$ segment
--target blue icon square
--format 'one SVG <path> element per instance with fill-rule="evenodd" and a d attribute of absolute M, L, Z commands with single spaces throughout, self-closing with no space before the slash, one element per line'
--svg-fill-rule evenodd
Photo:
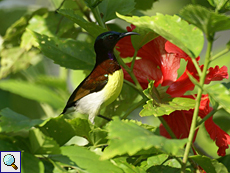
<path fill-rule="evenodd" d="M 21 173 L 21 151 L 0 151 L 1 160 L 0 161 L 0 173 L 13 173 L 18 172 L 16 173 Z"/>

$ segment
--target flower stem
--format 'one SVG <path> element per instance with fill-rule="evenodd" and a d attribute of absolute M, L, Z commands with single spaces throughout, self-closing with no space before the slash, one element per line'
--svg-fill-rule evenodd
<path fill-rule="evenodd" d="M 138 92 L 139 92 L 139 93 L 147 102 L 147 98 L 143 92 L 143 90 L 140 90 L 136 87 L 137 86 L 132 83 L 126 80 L 124 80 L 124 84 L 125 83 L 133 88 Z"/>
<path fill-rule="evenodd" d="M 55 12 L 59 12 L 57 11 L 60 10 L 63 5 L 65 1 L 66 0 L 63 0 L 59 6 L 57 7 L 59 8 L 56 8 Z M 53 1 L 53 3 L 54 3 L 54 2 Z"/>
<path fill-rule="evenodd" d="M 161 116 L 159 117 L 158 117 L 161 122 L 166 130 L 168 132 L 172 139 L 177 139 L 177 138 L 174 133 L 169 126 L 162 116 Z"/>
<path fill-rule="evenodd" d="M 97 6 L 93 8 L 92 6 L 91 10 L 96 20 L 101 27 L 106 28 L 105 24 L 102 19 L 100 15 L 100 13 L 98 7 Z"/>
<path fill-rule="evenodd" d="M 139 107 L 145 103 L 147 99 L 143 98 L 145 99 L 143 99 L 134 105 L 129 108 L 122 117 L 121 119 L 126 119 L 131 112 L 135 110 L 135 109 Z"/>
<path fill-rule="evenodd" d="M 212 116 L 213 116 L 213 113 L 214 115 L 217 111 L 218 110 L 214 109 L 212 111 L 201 120 L 200 120 L 196 126 L 196 129 L 200 127 L 199 126 Z"/>
<path fill-rule="evenodd" d="M 229 48 L 225 48 L 225 49 L 215 55 L 211 58 L 211 61 L 213 61 L 217 59 L 230 51 L 230 49 Z"/>
<path fill-rule="evenodd" d="M 138 107 L 146 101 L 146 97 L 143 93 L 143 90 L 139 82 L 133 72 L 133 69 L 137 54 L 137 50 L 135 50 L 135 51 L 131 65 L 130 69 L 124 62 L 118 54 L 118 53 L 115 49 L 115 52 L 114 52 L 118 62 L 124 69 L 128 72 L 135 84 L 135 87 L 134 88 L 138 90 L 138 91 L 143 94 L 141 94 L 143 98 L 143 100 L 138 103 L 135 107 Z M 159 117 L 159 119 L 171 137 L 171 138 L 176 139 L 176 136 L 175 135 L 171 129 L 168 125 L 167 122 L 162 118 L 164 117 Z M 122 117 L 123 119 L 128 116 L 128 114 L 126 114 Z"/>
<path fill-rule="evenodd" d="M 134 66 L 136 59 L 138 51 L 139 50 L 135 50 L 133 57 L 133 61 L 132 59 L 130 70 L 133 71 Z"/>
<path fill-rule="evenodd" d="M 133 72 L 124 62 L 121 58 L 116 50 L 115 49 L 114 53 L 118 62 L 128 73 L 134 82 L 136 86 L 136 87 L 139 91 L 143 92 L 143 90 L 139 82 Z"/>
<path fill-rule="evenodd" d="M 197 61 L 196 60 L 195 58 L 191 58 L 194 65 L 198 73 L 199 77 L 201 77 L 202 73 Z"/>
<path fill-rule="evenodd" d="M 205 59 L 204 65 L 201 77 L 200 78 L 200 84 L 201 88 L 198 88 L 198 92 L 196 100 L 195 108 L 194 111 L 191 125 L 190 130 L 189 136 L 188 137 L 188 141 L 185 150 L 183 158 L 183 165 L 181 171 L 183 173 L 184 173 L 186 168 L 186 164 L 188 160 L 189 152 L 192 145 L 192 142 L 195 134 L 197 118 L 198 116 L 200 104 L 201 99 L 203 90 L 203 86 L 204 84 L 207 71 L 210 61 L 211 53 L 213 42 L 213 40 L 212 39 L 208 39 L 208 44 Z"/>

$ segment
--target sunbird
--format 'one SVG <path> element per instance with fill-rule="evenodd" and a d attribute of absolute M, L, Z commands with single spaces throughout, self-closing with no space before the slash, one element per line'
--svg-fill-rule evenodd
<path fill-rule="evenodd" d="M 113 31 L 109 31 L 101 34 L 97 37 L 95 41 L 94 48 L 96 55 L 96 63 L 92 71 L 80 84 L 73 92 L 68 101 L 62 113 L 65 114 L 71 112 L 76 111 L 82 114 L 89 114 L 89 119 L 94 125 L 94 120 L 95 116 L 99 115 L 100 109 L 108 105 L 114 101 L 119 95 L 121 91 L 123 84 L 123 72 L 114 54 L 113 50 L 117 42 L 121 39 L 127 36 L 134 35 L 138 35 L 138 33 L 133 32 L 129 32 L 121 33 Z"/>

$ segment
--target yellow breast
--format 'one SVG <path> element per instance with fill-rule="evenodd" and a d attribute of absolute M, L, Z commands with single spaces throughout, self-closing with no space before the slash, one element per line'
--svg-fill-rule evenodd
<path fill-rule="evenodd" d="M 122 69 L 115 71 L 114 73 L 109 75 L 108 78 L 108 82 L 103 89 L 104 91 L 104 97 L 105 99 L 103 104 L 102 107 L 107 105 L 113 102 L 119 95 L 121 91 L 123 84 L 123 79 L 124 77 Z"/>

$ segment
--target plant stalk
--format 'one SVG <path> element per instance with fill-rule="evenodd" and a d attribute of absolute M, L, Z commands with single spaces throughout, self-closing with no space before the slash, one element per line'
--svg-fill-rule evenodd
<path fill-rule="evenodd" d="M 197 118 L 198 117 L 200 104 L 201 99 L 203 90 L 203 86 L 204 84 L 207 71 L 210 61 L 211 53 L 213 42 L 213 40 L 212 39 L 208 39 L 208 44 L 205 59 L 204 65 L 202 73 L 200 80 L 200 84 L 201 88 L 198 88 L 198 91 L 197 98 L 194 111 L 191 125 L 190 130 L 189 136 L 188 137 L 188 141 L 185 150 L 183 158 L 183 165 L 181 171 L 183 173 L 185 172 L 186 166 L 188 159 L 190 148 L 191 148 L 193 139 L 195 134 Z"/>
<path fill-rule="evenodd" d="M 196 60 L 195 58 L 191 58 L 194 65 L 198 73 L 199 77 L 201 77 L 202 73 L 197 61 Z"/>
<path fill-rule="evenodd" d="M 166 130 L 168 132 L 172 139 L 177 139 L 176 135 L 174 133 L 169 126 L 162 116 L 161 116 L 159 117 L 158 117 L 161 122 Z"/>
<path fill-rule="evenodd" d="M 143 92 L 143 90 L 139 82 L 133 72 L 124 62 L 121 58 L 116 50 L 115 49 L 114 53 L 118 62 L 128 73 L 131 77 L 135 84 L 137 89 L 142 92 Z"/>
<path fill-rule="evenodd" d="M 230 49 L 229 48 L 225 48 L 225 49 L 215 55 L 211 58 L 211 61 L 213 61 L 217 59 L 230 51 Z"/>
<path fill-rule="evenodd" d="M 134 111 L 134 110 L 142 105 L 146 102 L 146 99 L 142 99 L 141 101 L 137 103 L 128 110 L 126 111 L 124 115 L 123 115 L 121 119 L 126 119 L 131 112 Z"/>
<path fill-rule="evenodd" d="M 93 8 L 92 6 L 91 10 L 95 18 L 99 25 L 100 26 L 104 28 L 106 28 L 106 26 L 101 17 L 100 14 L 98 7 Z"/>
<path fill-rule="evenodd" d="M 218 111 L 214 109 L 212 111 L 201 120 L 199 121 L 196 127 L 196 129 L 200 127 L 199 126 L 212 116 Z"/>
<path fill-rule="evenodd" d="M 136 49 L 133 56 L 133 61 L 132 59 L 130 70 L 133 71 L 134 66 L 136 59 L 138 51 Z"/>
<path fill-rule="evenodd" d="M 139 92 L 139 93 L 147 102 L 147 98 L 143 92 L 143 90 L 140 90 L 136 87 L 137 86 L 132 83 L 126 80 L 124 80 L 124 84 L 125 83 L 133 88 L 138 92 Z"/>

